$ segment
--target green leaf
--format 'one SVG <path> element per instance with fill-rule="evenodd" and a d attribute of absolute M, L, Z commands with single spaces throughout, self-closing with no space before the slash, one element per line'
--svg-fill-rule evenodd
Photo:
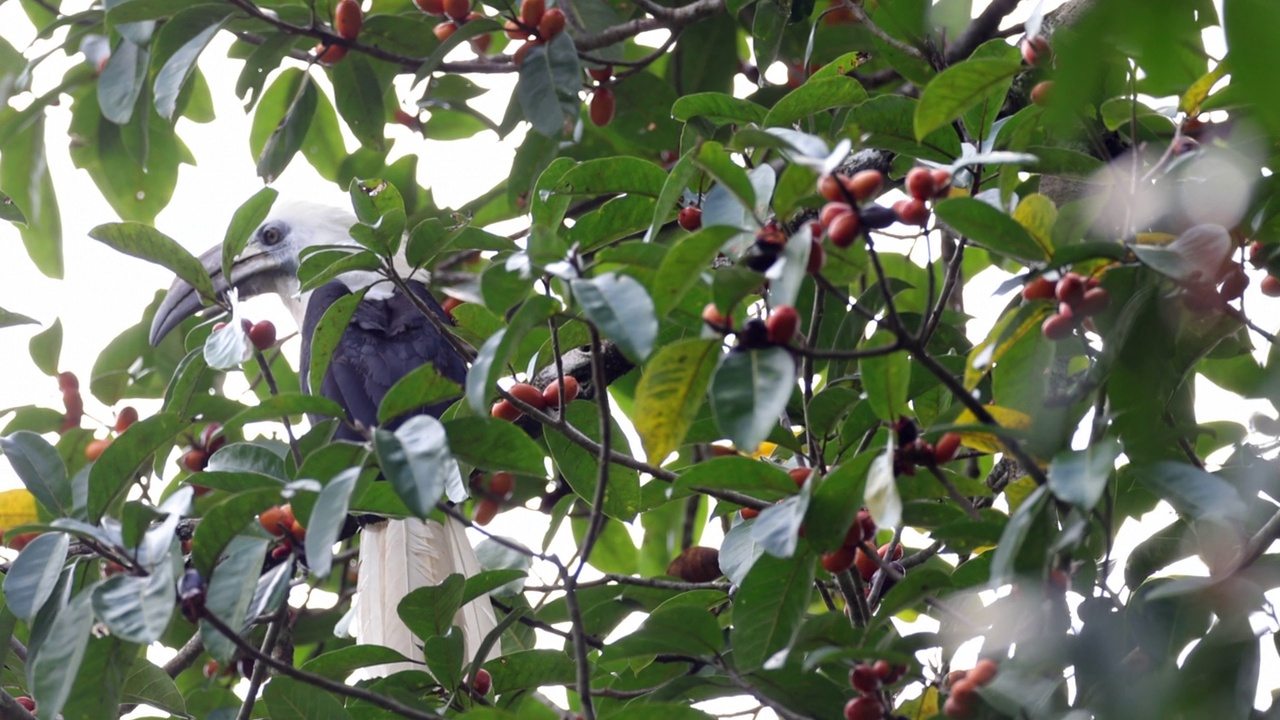
<path fill-rule="evenodd" d="M 560 194 L 583 195 L 618 194 L 626 193 L 657 198 L 661 194 L 668 175 L 659 165 L 639 158 L 622 156 L 603 159 L 589 160 L 578 164 L 563 174 L 555 185 L 555 192 Z"/>
<path fill-rule="evenodd" d="M 109 57 L 99 78 L 98 91 L 98 105 L 103 118 L 117 125 L 128 125 L 132 119 L 138 98 L 146 84 L 149 62 L 148 49 L 122 37 Z"/>
<path fill-rule="evenodd" d="M 407 222 L 403 199 L 393 184 L 377 178 L 364 180 L 353 179 L 349 187 L 349 195 L 360 223 L 350 228 L 350 235 L 364 246 L 386 258 L 394 257 L 399 250 Z"/>
<path fill-rule="evenodd" d="M 263 445 L 255 443 L 242 442 L 225 445 L 210 457 L 206 472 L 244 472 L 260 474 L 283 482 L 288 480 L 284 460 L 280 455 Z"/>
<path fill-rule="evenodd" d="M 940 201 L 934 206 L 938 218 L 960 234 L 990 250 L 1020 261 L 1042 261 L 1048 259 L 1049 248 L 1042 247 L 1023 226 L 1007 214 L 980 200 L 964 197 L 959 197 Z"/>
<path fill-rule="evenodd" d="M 233 539 L 227 546 L 225 559 L 217 565 L 208 581 L 205 604 L 208 611 L 236 630 L 241 632 L 253 618 L 248 614 L 270 541 L 256 537 L 240 536 Z M 202 620 L 199 624 L 199 629 L 206 651 L 215 659 L 224 664 L 230 663 L 235 656 L 237 649 L 231 639 L 221 634 L 212 624 Z"/>
<path fill-rule="evenodd" d="M 13 202 L 26 218 L 25 225 L 18 228 L 28 255 L 39 271 L 51 278 L 62 278 L 64 270 L 61 215 L 45 152 L 46 145 L 44 116 L 41 112 L 34 121 L 1 143 L 6 151 L 0 155 L 0 190 Z M 15 118 L 0 115 L 12 122 Z"/>
<path fill-rule="evenodd" d="M 85 589 L 78 594 L 57 614 L 43 641 L 29 659 L 27 666 L 28 685 L 39 708 L 40 716 L 57 717 L 70 695 L 71 689 L 87 649 L 93 620 L 93 612 L 90 600 L 91 590 Z"/>
<path fill-rule="evenodd" d="M 1240 521 L 1247 515 L 1247 507 L 1238 490 L 1232 485 L 1217 476 L 1185 463 L 1166 461 L 1140 464 L 1133 468 L 1134 477 L 1143 485 L 1167 501 L 1180 513 L 1196 519 L 1213 518 L 1228 521 Z"/>
<path fill-rule="evenodd" d="M 847 75 L 840 75 L 832 77 L 813 77 L 778 101 L 769 112 L 762 124 L 767 127 L 790 125 L 799 120 L 829 109 L 856 105 L 868 99 L 867 92 L 857 80 Z"/>
<path fill-rule="evenodd" d="M 991 559 L 990 578 L 990 587 L 995 588 L 1011 582 L 1015 574 L 1014 562 L 1038 517 L 1047 505 L 1050 494 L 1047 486 L 1039 486 L 1020 504 L 1007 523 Z"/>
<path fill-rule="evenodd" d="M 347 720 L 351 718 L 340 702 L 330 694 L 311 685 L 288 677 L 278 676 L 271 679 L 263 692 L 263 699 L 270 712 L 270 717 L 274 720 Z"/>
<path fill-rule="evenodd" d="M 269 488 L 241 493 L 226 499 L 206 511 L 192 538 L 191 560 L 194 567 L 207 577 L 221 554 L 231 540 L 252 521 L 258 513 L 279 503 L 282 497 L 280 488 Z"/>
<path fill-rule="evenodd" d="M 477 18 L 464 23 L 436 48 L 432 52 L 423 62 L 416 72 L 413 80 L 414 86 L 434 73 L 445 58 L 454 48 L 473 38 L 503 29 L 498 23 L 488 18 L 482 19 Z"/>
<path fill-rule="evenodd" d="M 111 631 L 114 636 L 126 642 L 147 645 L 160 639 L 169 623 L 174 610 L 174 579 L 171 563 L 161 562 L 151 569 L 151 575 L 139 576 L 119 574 L 108 578 L 92 590 L 92 603 L 96 615 Z"/>
<path fill-rule="evenodd" d="M 951 66 L 934 77 L 924 89 L 915 111 L 913 127 L 917 141 L 922 140 L 932 132 L 952 122 L 1023 69 L 1018 59 L 973 59 Z"/>
<path fill-rule="evenodd" d="M 174 437 L 183 426 L 183 422 L 173 413 L 159 413 L 133 425 L 111 443 L 93 465 L 89 475 L 89 494 L 87 508 L 87 520 L 95 524 L 106 512 L 111 503 L 126 492 L 152 455 L 160 448 L 172 442 Z"/>
<path fill-rule="evenodd" d="M 199 260 L 174 240 L 148 225 L 136 222 L 124 222 L 99 225 L 89 231 L 89 236 L 122 253 L 157 264 L 168 269 L 193 287 L 209 302 L 216 297 L 211 277 Z"/>
<path fill-rule="evenodd" d="M 867 101 L 852 110 L 853 119 L 864 133 L 868 133 L 864 141 L 867 147 L 879 148 L 921 159 L 942 163 L 950 163 L 961 155 L 960 137 L 951 125 L 942 126 L 918 141 L 910 129 L 919 103 L 913 99 L 891 94 L 885 94 Z"/>
<path fill-rule="evenodd" d="M 154 43 L 154 63 L 164 63 L 156 73 L 153 87 L 154 103 L 158 114 L 167 121 L 171 121 L 177 109 L 180 94 L 196 66 L 196 61 L 214 35 L 219 31 L 231 12 L 229 7 L 198 5 L 173 16 L 161 26 Z"/>
<path fill-rule="evenodd" d="M 408 661 L 402 654 L 389 648 L 376 645 L 352 645 L 331 650 L 318 655 L 301 665 L 301 670 L 337 680 L 343 680 L 353 672 L 361 668 Z"/>
<path fill-rule="evenodd" d="M 364 291 L 342 296 L 330 305 L 324 312 L 311 337 L 309 367 L 304 369 L 306 382 L 312 394 L 321 395 L 320 390 L 334 353 L 357 307 L 364 297 Z"/>
<path fill-rule="evenodd" d="M 398 604 L 397 611 L 402 621 L 418 637 L 422 639 L 443 635 L 453 624 L 454 617 L 462 605 L 462 597 L 465 584 L 464 576 L 454 573 L 445 578 L 439 585 L 420 587 L 406 595 Z"/>
<path fill-rule="evenodd" d="M 476 414 L 484 414 L 489 410 L 485 406 L 488 400 L 493 396 L 496 380 L 503 373 L 511 355 L 527 333 L 536 326 L 540 326 L 560 307 L 556 301 L 544 295 L 536 295 L 522 305 L 508 323 L 507 328 L 493 334 L 482 346 L 468 373 L 466 381 L 466 400 Z"/>
<path fill-rule="evenodd" d="M 1263 0 L 1223 0 L 1223 25 L 1230 57 L 1231 86 L 1250 107 L 1249 115 L 1264 124 L 1273 138 L 1280 137 L 1280 97 L 1274 91 L 1275 82 L 1271 55 L 1268 51 L 1275 27 L 1280 27 L 1280 7 Z"/>
<path fill-rule="evenodd" d="M 346 521 L 350 498 L 361 472 L 360 467 L 354 467 L 341 472 L 326 484 L 319 494 L 307 523 L 306 559 L 308 567 L 319 579 L 327 576 L 332 566 L 333 557 L 332 548 L 337 541 Z"/>
<path fill-rule="evenodd" d="M 55 319 L 54 323 L 46 330 L 33 336 L 29 342 L 29 350 L 33 361 L 39 369 L 47 375 L 55 377 L 58 373 L 59 361 L 63 335 L 60 319 Z"/>
<path fill-rule="evenodd" d="M 276 79 L 263 95 L 256 110 L 251 131 L 250 144 L 256 158 L 258 175 L 269 183 L 279 176 L 303 145 L 318 107 L 318 93 L 309 74 L 295 68 L 286 68 Z"/>
<path fill-rule="evenodd" d="M 677 242 L 665 255 L 653 281 L 653 299 L 657 316 L 664 319 L 679 304 L 681 299 L 697 284 L 702 274 L 707 271 L 722 245 L 738 232 L 738 228 L 720 225 L 703 228 Z"/>
<path fill-rule="evenodd" d="M 415 369 L 396 382 L 386 394 L 378 410 L 378 422 L 383 425 L 409 412 L 456 399 L 461 395 L 462 390 L 457 383 L 443 377 L 432 363 L 427 363 Z"/>
<path fill-rule="evenodd" d="M 735 351 L 726 355 L 711 379 L 710 394 L 713 413 L 720 428 L 738 448 L 752 453 L 778 424 L 782 412 L 795 389 L 796 369 L 794 360 L 784 348 L 773 347 L 759 350 Z"/>
<path fill-rule="evenodd" d="M 30 622 L 49 598 L 57 584 L 64 565 L 69 544 L 69 536 L 61 532 L 46 532 L 34 538 L 12 563 L 3 581 L 3 589 L 7 610 L 22 620 Z"/>
<path fill-rule="evenodd" d="M 536 649 L 509 653 L 497 659 L 488 661 L 483 667 L 492 674 L 494 687 L 504 693 L 517 693 L 523 690 L 530 690 L 547 685 L 561 685 L 573 683 L 575 676 L 575 666 L 569 654 L 557 649 Z"/>
<path fill-rule="evenodd" d="M 524 115 L 530 122 L 537 133 L 550 138 L 560 137 L 565 127 L 577 120 L 581 103 L 577 95 L 581 85 L 581 68 L 573 42 L 567 33 L 562 33 L 549 42 L 532 48 L 526 55 L 518 70 L 519 77 L 515 91 L 515 98 Z"/>
<path fill-rule="evenodd" d="M 602 653 L 601 662 L 609 662 L 629 658 L 670 653 L 695 657 L 713 657 L 724 647 L 723 633 L 715 616 L 704 607 L 693 605 L 667 605 L 658 608 L 648 616 L 636 631 L 607 646 Z"/>
<path fill-rule="evenodd" d="M 793 495 L 796 490 L 795 482 L 775 464 L 742 456 L 715 457 L 696 464 L 680 473 L 671 489 L 671 498 L 675 499 L 706 490 L 728 489 L 766 501 L 772 501 Z"/>
<path fill-rule="evenodd" d="M 444 426 L 435 418 L 423 415 L 412 417 L 393 433 L 381 429 L 375 430 L 374 445 L 382 470 L 406 504 L 418 517 L 423 518 L 430 514 L 444 493 L 451 476 L 460 484 L 459 470 L 450 452 Z"/>
<path fill-rule="evenodd" d="M 29 317 L 0 308 L 0 328 L 4 328 L 27 324 L 40 324 L 39 322 Z"/>
<path fill-rule="evenodd" d="M 921 599 L 935 594 L 938 590 L 952 587 L 952 580 L 948 573 L 933 567 L 915 568 L 893 586 L 885 595 L 876 616 L 882 623 L 901 610 L 915 606 Z"/>
<path fill-rule="evenodd" d="M 702 144 L 694 163 L 709 174 L 735 197 L 747 210 L 756 207 L 757 199 L 755 189 L 746 171 L 739 165 L 735 163 L 722 144 L 714 142 L 710 142 Z M 710 225 L 710 218 L 703 218 Z"/>
<path fill-rule="evenodd" d="M 375 70 L 371 61 L 364 53 L 350 53 L 348 57 L 333 66 L 330 73 L 334 88 L 334 98 L 339 113 L 353 134 L 363 147 L 382 152 L 386 147 L 384 132 L 386 116 L 384 97 L 387 87 Z M 468 23 L 462 27 L 468 27 L 472 23 Z"/>
<path fill-rule="evenodd" d="M 136 658 L 130 667 L 124 681 L 121 701 L 128 703 L 143 703 L 175 715 L 186 715 L 186 704 L 182 694 L 174 682 L 163 669 L 143 658 Z"/>
<path fill-rule="evenodd" d="M 815 563 L 812 557 L 802 554 L 785 559 L 765 554 L 758 559 L 747 574 L 734 598 L 734 623 L 730 635 L 734 651 L 734 663 L 739 672 L 750 672 L 761 668 L 775 653 L 788 647 L 800 625 L 812 590 Z"/>
<path fill-rule="evenodd" d="M 646 455 L 653 462 L 660 463 L 681 445 L 704 400 L 711 375 L 715 368 L 720 354 L 721 341 L 714 339 L 694 339 L 690 338 L 662 347 L 646 365 L 635 393 L 635 404 L 632 412 L 635 428 L 642 441 Z"/>
<path fill-rule="evenodd" d="M 1108 480 L 1115 468 L 1115 460 L 1121 452 L 1120 443 L 1113 438 L 1106 438 L 1080 451 L 1065 451 L 1053 457 L 1048 470 L 1049 486 L 1055 497 L 1075 506 L 1084 512 L 1090 512 L 1101 498 Z"/>
<path fill-rule="evenodd" d="M 826 552 L 833 551 L 842 546 L 864 498 L 868 470 L 877 455 L 873 452 L 862 453 L 832 469 L 817 486 L 808 505 L 805 521 L 806 539 L 815 550 Z"/>
<path fill-rule="evenodd" d="M 685 122 L 697 117 L 703 117 L 719 124 L 761 124 L 768 114 L 766 108 L 747 100 L 737 98 L 729 94 L 716 92 L 705 92 L 681 96 L 672 106 L 671 111 L 672 117 L 678 121 Z"/>
<path fill-rule="evenodd" d="M 256 230 L 266 218 L 278 195 L 278 191 L 269 187 L 263 187 L 237 208 L 227 228 L 222 246 L 222 262 L 223 274 L 230 284 L 234 284 L 235 280 L 232 275 L 232 265 L 235 259 L 245 248 Z"/>
<path fill-rule="evenodd" d="M 900 417 L 908 414 L 907 404 L 910 384 L 911 368 L 909 357 L 905 350 L 862 358 L 859 362 L 860 376 L 868 401 L 878 417 L 888 422 L 894 422 Z M 891 332 L 880 330 L 865 343 L 864 348 L 869 349 L 892 345 L 897 341 Z"/>
<path fill-rule="evenodd" d="M 467 464 L 495 471 L 504 470 L 515 473 L 540 477 L 545 475 L 544 452 L 522 429 L 510 423 L 475 416 L 450 418 L 443 423 L 454 456 Z"/>
<path fill-rule="evenodd" d="M 73 513 L 73 495 L 65 464 L 55 448 L 40 436 L 30 431 L 18 431 L 0 439 L 0 448 L 25 486 L 47 511 L 61 517 L 71 517 Z"/>
<path fill-rule="evenodd" d="M 462 682 L 462 667 L 465 661 L 465 641 L 460 628 L 452 627 L 443 635 L 427 638 L 424 643 L 424 660 L 430 672 L 443 687 L 456 687 Z"/>
<path fill-rule="evenodd" d="M 599 456 L 570 441 L 560 432 L 549 432 L 546 436 L 546 443 L 553 457 L 555 466 L 576 494 L 588 504 L 592 502 L 599 482 L 600 469 Z M 602 510 L 607 516 L 623 521 L 631 521 L 640 509 L 639 477 L 637 470 L 610 463 L 608 482 L 604 497 Z M 566 420 L 593 441 L 599 442 L 601 438 L 599 426 L 599 406 L 585 401 L 574 401 L 564 411 Z M 629 447 L 617 423 L 611 421 L 612 427 L 613 449 L 629 454 Z M 534 477 L 543 477 L 546 471 L 539 471 Z"/>
<path fill-rule="evenodd" d="M 574 279 L 571 283 L 572 295 L 590 320 L 598 327 L 605 337 L 613 342 L 632 360 L 643 361 L 649 356 L 657 336 L 658 325 L 652 301 L 643 285 L 631 276 L 612 273 L 606 273 L 587 280 Z"/>

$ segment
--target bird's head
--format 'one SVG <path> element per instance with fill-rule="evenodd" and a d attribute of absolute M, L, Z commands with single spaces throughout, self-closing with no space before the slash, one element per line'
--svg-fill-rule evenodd
<path fill-rule="evenodd" d="M 357 222 L 352 212 L 331 206 L 304 202 L 282 202 L 275 205 L 267 218 L 253 233 L 245 248 L 236 258 L 231 267 L 231 278 L 224 276 L 222 269 L 222 245 L 215 246 L 201 255 L 199 259 L 212 278 L 215 291 L 220 295 L 235 287 L 241 299 L 268 293 L 276 293 L 287 301 L 299 302 L 297 272 L 303 250 L 308 247 L 356 244 L 347 231 Z M 183 321 L 202 309 L 201 299 L 195 289 L 185 281 L 176 279 L 155 314 L 149 339 L 154 346 Z"/>

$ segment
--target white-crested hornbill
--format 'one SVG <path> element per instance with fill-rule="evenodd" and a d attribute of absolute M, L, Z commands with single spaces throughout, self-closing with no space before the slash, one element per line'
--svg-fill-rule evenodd
<path fill-rule="evenodd" d="M 301 333 L 301 368 L 308 368 L 312 335 L 328 307 L 344 296 L 368 288 L 345 330 L 320 386 L 320 393 L 340 404 L 349 415 L 335 433 L 335 440 L 364 440 L 354 423 L 375 427 L 378 408 L 388 390 L 411 370 L 431 362 L 442 376 L 463 386 L 467 370 L 466 360 L 419 307 L 429 308 L 440 322 L 448 324 L 447 315 L 426 287 L 426 272 L 401 273 L 421 303 L 415 303 L 384 277 L 366 270 L 347 273 L 313 291 L 301 292 L 297 274 L 301 252 L 307 247 L 356 244 L 347 232 L 357 221 L 352 212 L 310 203 L 277 203 L 232 265 L 232 278 L 222 276 L 222 246 L 211 249 L 199 258 L 221 294 L 234 287 L 242 298 L 269 293 L 277 294 L 296 317 Z M 451 519 L 441 523 L 410 518 L 366 524 L 361 533 L 355 627 L 359 643 L 389 646 L 414 660 L 422 661 L 421 645 L 396 614 L 399 601 L 415 588 L 441 583 L 452 572 L 472 577 L 481 569 L 461 523 Z M 177 279 L 154 316 L 150 340 L 154 344 L 203 307 L 199 295 L 189 284 Z M 454 622 L 463 629 L 468 657 L 473 657 L 479 643 L 497 622 L 486 595 L 461 608 Z M 384 427 L 393 429 L 410 416 L 423 413 L 437 416 L 448 406 L 448 402 L 407 413 Z M 379 674 L 403 668 L 384 665 Z"/>

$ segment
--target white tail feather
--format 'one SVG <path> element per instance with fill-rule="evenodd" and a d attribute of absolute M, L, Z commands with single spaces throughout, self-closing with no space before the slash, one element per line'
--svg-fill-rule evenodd
<path fill-rule="evenodd" d="M 358 643 L 384 645 L 419 663 L 423 660 L 421 641 L 402 622 L 396 610 L 401 599 L 417 588 L 440 584 L 449 574 L 458 573 L 468 578 L 481 572 L 479 561 L 465 534 L 465 526 L 449 517 L 444 524 L 411 518 L 367 525 L 361 532 L 355 623 Z M 467 660 L 471 660 L 484 638 L 496 625 L 496 617 L 487 596 L 481 596 L 459 610 L 453 623 L 462 628 Z M 368 676 L 378 677 L 409 669 L 422 669 L 421 665 L 395 663 L 368 668 Z"/>

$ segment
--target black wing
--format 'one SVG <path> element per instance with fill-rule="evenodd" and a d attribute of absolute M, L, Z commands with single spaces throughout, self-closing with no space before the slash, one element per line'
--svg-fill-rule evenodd
<path fill-rule="evenodd" d="M 427 363 L 433 363 L 442 376 L 461 385 L 465 383 L 467 368 L 465 359 L 408 297 L 398 291 L 386 300 L 363 300 L 357 307 L 335 351 L 321 386 L 320 394 L 337 402 L 348 412 L 348 419 L 370 427 L 377 425 L 377 410 L 388 390 L 409 372 Z M 333 303 L 352 292 L 342 281 L 332 281 L 315 291 L 310 298 L 302 327 L 303 342 L 301 362 L 304 369 L 309 365 L 312 335 L 324 313 Z M 452 324 L 442 308 L 422 283 L 410 280 L 409 284 L 417 297 L 446 324 Z M 438 417 L 453 401 L 445 402 L 412 410 L 384 426 L 392 430 L 409 417 L 423 413 Z M 350 426 L 342 425 L 334 437 L 338 440 L 363 440 Z"/>

